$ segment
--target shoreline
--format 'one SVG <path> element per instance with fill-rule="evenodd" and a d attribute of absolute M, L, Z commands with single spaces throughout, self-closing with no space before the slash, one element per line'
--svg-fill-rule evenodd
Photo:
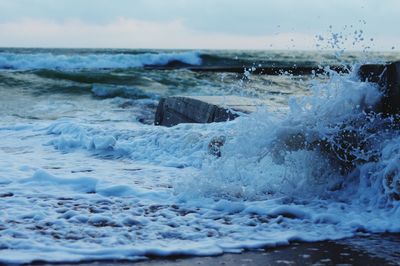
<path fill-rule="evenodd" d="M 135 261 L 123 260 L 93 261 L 57 263 L 41 262 L 34 262 L 26 265 L 62 265 L 71 266 L 75 265 L 84 266 L 122 266 L 134 264 L 136 266 L 172 266 L 211 265 L 231 265 L 235 266 L 256 265 L 353 265 L 400 265 L 400 234 L 374 234 L 367 236 L 358 236 L 346 239 L 334 241 L 306 242 L 294 242 L 287 246 L 254 250 L 248 250 L 241 253 L 227 253 L 216 256 L 201 256 L 197 257 L 185 256 L 161 257 L 153 256 L 146 260 Z"/>

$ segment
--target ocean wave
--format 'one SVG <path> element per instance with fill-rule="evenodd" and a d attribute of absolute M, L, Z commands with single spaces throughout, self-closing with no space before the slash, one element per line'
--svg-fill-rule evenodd
<path fill-rule="evenodd" d="M 122 97 L 135 99 L 148 98 L 157 98 L 157 95 L 153 93 L 147 93 L 139 88 L 126 86 L 116 86 L 100 84 L 93 84 L 92 88 L 92 92 L 96 97 L 103 98 L 107 98 Z"/>
<path fill-rule="evenodd" d="M 290 100 L 290 110 L 286 116 L 270 113 L 260 108 L 257 112 L 226 123 L 200 124 L 183 124 L 170 128 L 140 125 L 127 120 L 104 120 L 105 99 L 99 112 L 87 117 L 75 112 L 75 117 L 18 124 L 1 122 L 0 136 L 3 140 L 0 150 L 2 157 L 2 170 L 6 177 L 0 177 L 0 191 L 4 205 L 0 219 L 0 262 L 12 264 L 30 263 L 36 260 L 55 262 L 75 262 L 87 260 L 143 259 L 150 256 L 213 255 L 240 250 L 290 244 L 294 241 L 317 241 L 350 237 L 362 233 L 400 232 L 399 220 L 400 216 L 400 132 L 398 121 L 364 111 L 378 102 L 381 96 L 377 86 L 354 79 L 354 73 L 347 75 L 332 74 L 322 82 L 315 80 L 310 97 Z M 326 140 L 333 145 L 344 143 L 336 137 L 354 136 L 356 145 L 348 146 L 346 153 L 352 157 L 354 164 L 344 173 L 341 166 L 348 163 L 334 146 L 310 149 L 304 143 L 321 144 L 315 140 Z M 134 87 L 94 84 L 92 93 L 103 98 L 142 93 Z M 222 135 L 227 139 L 218 158 L 208 153 L 208 145 L 213 137 Z M 286 145 L 284 136 L 294 136 L 293 142 Z M 115 98 L 113 103 L 127 99 Z"/>
<path fill-rule="evenodd" d="M 101 69 L 124 68 L 134 68 L 152 65 L 161 66 L 171 64 L 194 65 L 200 65 L 202 62 L 199 52 L 190 51 L 192 52 L 168 52 L 132 54 L 119 54 L 105 53 L 101 54 L 97 53 L 89 54 L 64 54 L 42 53 L 16 53 L 6 52 L 0 53 L 0 69 L 30 70 L 37 69 Z"/>

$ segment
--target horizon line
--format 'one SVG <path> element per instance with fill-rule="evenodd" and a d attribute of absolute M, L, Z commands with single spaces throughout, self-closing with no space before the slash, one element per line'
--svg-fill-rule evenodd
<path fill-rule="evenodd" d="M 266 49 L 259 48 L 255 48 L 251 49 L 247 48 L 179 48 L 181 47 L 173 48 L 166 48 L 154 47 L 150 48 L 138 47 L 86 47 L 72 46 L 68 47 L 46 46 L 1 46 L 0 44 L 0 49 L 54 49 L 65 50 L 69 49 L 74 50 L 110 50 L 154 50 L 177 51 L 240 51 L 250 51 L 259 52 L 263 51 L 270 52 L 320 52 L 322 53 L 327 52 L 331 52 L 335 53 L 339 52 L 344 53 L 348 52 L 369 53 L 378 53 L 382 52 L 387 53 L 400 53 L 400 51 L 396 49 L 384 49 L 380 50 L 372 49 L 367 50 L 355 49 L 294 49 L 290 48 L 282 49 L 264 48 Z"/>

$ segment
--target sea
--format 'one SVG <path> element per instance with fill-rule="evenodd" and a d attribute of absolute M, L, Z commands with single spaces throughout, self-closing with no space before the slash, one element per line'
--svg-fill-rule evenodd
<path fill-rule="evenodd" d="M 40 262 L 57 263 L 112 260 L 135 261 L 153 257 L 188 256 L 205 256 L 290 245 L 295 242 L 310 242 L 347 239 L 372 235 L 389 234 L 399 240 L 400 226 L 400 132 L 398 118 L 367 111 L 381 99 L 382 93 L 376 84 L 359 80 L 357 72 L 360 65 L 368 63 L 382 63 L 400 60 L 400 54 L 395 52 L 269 51 L 86 49 L 50 49 L 0 48 L 0 264 L 16 264 Z M 254 113 L 241 115 L 236 119 L 228 122 L 204 124 L 189 123 L 168 127 L 154 125 L 154 115 L 160 98 L 174 95 L 187 96 L 214 95 L 222 96 L 235 95 L 263 101 Z M 256 68 L 271 67 L 311 67 L 325 71 L 302 75 L 285 72 L 279 75 L 254 75 Z M 244 67 L 243 73 L 192 71 L 188 67 Z M 209 145 L 212 139 L 225 138 L 220 157 L 210 154 Z M 387 244 L 392 262 L 400 261 L 400 245 Z M 310 145 L 289 145 L 284 136 L 302 136 L 301 141 Z M 341 66 L 349 70 L 338 74 L 328 66 Z"/>

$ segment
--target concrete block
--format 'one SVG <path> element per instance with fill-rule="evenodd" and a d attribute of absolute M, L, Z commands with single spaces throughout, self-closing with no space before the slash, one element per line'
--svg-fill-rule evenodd
<path fill-rule="evenodd" d="M 264 103 L 260 100 L 236 96 L 174 96 L 161 99 L 157 108 L 155 119 L 155 125 L 172 126 L 182 123 L 203 123 L 222 122 L 234 119 L 240 115 L 237 113 L 250 113 L 256 110 L 257 105 Z"/>

